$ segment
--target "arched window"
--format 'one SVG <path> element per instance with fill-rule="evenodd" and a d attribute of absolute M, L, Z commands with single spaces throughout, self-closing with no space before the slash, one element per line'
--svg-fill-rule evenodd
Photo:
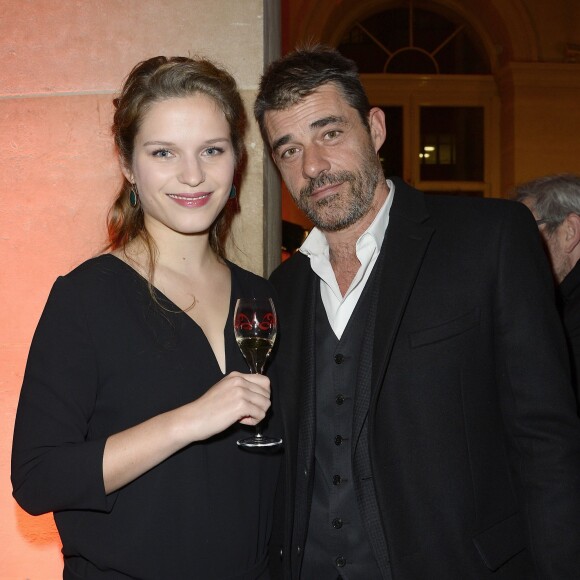
<path fill-rule="evenodd" d="M 361 73 L 445 74 L 490 74 L 490 68 L 488 60 L 473 31 L 463 22 L 453 21 L 432 11 L 414 8 L 413 3 L 409 2 L 409 6 L 385 11 L 355 23 L 342 40 L 339 47 L 341 53 L 357 62 Z"/>
<path fill-rule="evenodd" d="M 490 64 L 483 46 L 470 26 L 455 15 L 414 7 L 411 0 L 404 5 L 377 13 L 353 24 L 337 46 L 341 53 L 357 62 L 362 79 L 372 104 L 381 107 L 386 112 L 388 137 L 380 153 L 386 175 L 400 175 L 424 191 L 482 196 L 499 196 L 499 103 L 495 82 L 490 73 Z"/>

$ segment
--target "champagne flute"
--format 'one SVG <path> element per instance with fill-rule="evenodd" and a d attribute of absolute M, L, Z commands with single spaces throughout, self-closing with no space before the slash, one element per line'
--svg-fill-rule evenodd
<path fill-rule="evenodd" d="M 234 332 L 237 343 L 250 368 L 251 373 L 262 374 L 268 357 L 274 345 L 277 329 L 277 320 L 274 305 L 271 298 L 239 298 L 236 303 L 234 314 Z M 282 439 L 262 435 L 259 423 L 257 424 L 255 435 L 237 441 L 238 446 L 247 448 L 264 447 L 272 447 L 281 445 Z"/>

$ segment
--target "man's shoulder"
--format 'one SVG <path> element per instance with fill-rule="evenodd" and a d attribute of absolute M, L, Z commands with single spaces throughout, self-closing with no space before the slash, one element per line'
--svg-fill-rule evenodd
<path fill-rule="evenodd" d="M 269 278 L 270 282 L 274 285 L 279 294 L 289 287 L 293 289 L 301 282 L 306 282 L 311 271 L 310 266 L 310 259 L 299 251 L 292 256 L 280 264 L 272 273 Z"/>
<path fill-rule="evenodd" d="M 521 203 L 512 200 L 496 198 L 484 198 L 465 196 L 449 196 L 434 194 L 424 194 L 427 211 L 431 219 L 440 224 L 446 223 L 455 224 L 462 223 L 468 226 L 472 224 L 479 224 L 483 226 L 496 229 L 501 224 L 508 224 L 513 228 L 518 229 L 522 228 L 536 230 L 536 225 L 529 209 Z"/>
<path fill-rule="evenodd" d="M 238 277 L 246 281 L 250 281 L 254 282 L 259 283 L 265 282 L 265 278 L 229 260 L 226 260 L 226 263 L 232 272 Z"/>
<path fill-rule="evenodd" d="M 442 195 L 435 193 L 424 193 L 425 202 L 429 208 L 438 209 L 449 209 L 474 213 L 487 213 L 491 214 L 509 212 L 524 213 L 529 213 L 529 209 L 522 204 L 513 200 L 500 198 L 487 198 L 465 195 Z"/>
<path fill-rule="evenodd" d="M 427 217 L 443 222 L 460 219 L 482 221 L 504 219 L 513 219 L 534 222 L 531 213 L 527 207 L 520 203 L 513 200 L 500 198 L 485 198 L 467 195 L 455 195 L 432 193 L 425 193 L 414 188 L 399 178 L 393 177 L 391 179 L 395 186 L 395 197 L 391 215 L 403 215 L 403 216 L 421 220 Z"/>

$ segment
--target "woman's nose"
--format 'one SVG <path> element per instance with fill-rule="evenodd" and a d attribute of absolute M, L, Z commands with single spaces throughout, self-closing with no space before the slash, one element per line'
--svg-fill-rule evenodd
<path fill-rule="evenodd" d="M 205 181 L 205 175 L 200 162 L 197 158 L 192 156 L 193 157 L 186 157 L 182 160 L 179 178 L 180 182 L 193 187 Z"/>

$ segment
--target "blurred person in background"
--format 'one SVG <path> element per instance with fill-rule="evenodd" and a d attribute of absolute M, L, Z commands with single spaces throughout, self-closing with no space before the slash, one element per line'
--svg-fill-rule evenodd
<path fill-rule="evenodd" d="M 580 408 L 580 191 L 580 176 L 572 174 L 557 174 L 540 177 L 515 187 L 515 199 L 529 207 L 535 218 L 549 257 L 557 287 L 557 299 L 570 352 L 573 379 L 576 396 Z"/>

